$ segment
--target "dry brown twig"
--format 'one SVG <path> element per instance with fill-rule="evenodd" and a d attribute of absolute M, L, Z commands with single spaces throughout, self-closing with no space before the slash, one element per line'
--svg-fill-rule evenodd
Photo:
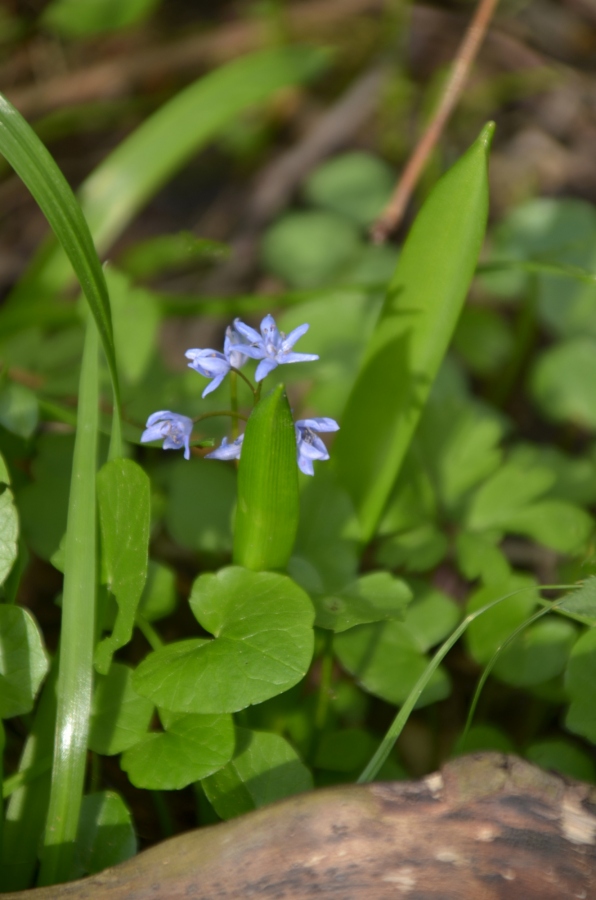
<path fill-rule="evenodd" d="M 479 50 L 499 0 L 479 0 L 475 12 L 457 52 L 449 78 L 430 123 L 411 156 L 389 202 L 378 219 L 371 228 L 371 236 L 375 243 L 383 243 L 400 222 L 421 172 L 432 150 L 439 138 L 460 97 L 470 70 Z"/>

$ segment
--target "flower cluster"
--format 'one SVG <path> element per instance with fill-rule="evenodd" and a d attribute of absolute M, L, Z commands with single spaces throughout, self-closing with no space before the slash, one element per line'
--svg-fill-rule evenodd
<path fill-rule="evenodd" d="M 237 318 L 226 330 L 223 352 L 211 349 L 190 349 L 184 354 L 190 361 L 188 366 L 210 380 L 202 394 L 203 398 L 216 389 L 231 370 L 237 371 L 251 358 L 259 361 L 254 378 L 258 384 L 279 365 L 300 362 L 318 360 L 318 355 L 293 352 L 294 345 L 309 329 L 308 323 L 296 328 L 287 335 L 279 331 L 273 317 L 268 314 L 261 322 L 260 333 Z M 168 411 L 159 411 L 150 416 L 140 440 L 144 442 L 163 440 L 163 449 L 184 449 L 185 458 L 190 459 L 190 438 L 193 427 L 193 420 L 186 416 Z M 318 433 L 331 432 L 340 428 L 332 418 L 320 417 L 295 421 L 298 467 L 307 475 L 314 475 L 313 460 L 329 460 L 329 454 Z M 244 434 L 229 443 L 226 437 L 218 448 L 205 456 L 210 459 L 231 460 L 240 458 Z"/>

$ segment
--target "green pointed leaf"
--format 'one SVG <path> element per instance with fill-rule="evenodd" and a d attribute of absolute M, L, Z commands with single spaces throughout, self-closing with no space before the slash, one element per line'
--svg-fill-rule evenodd
<path fill-rule="evenodd" d="M 487 154 L 494 126 L 487 125 L 473 146 L 436 185 L 417 218 L 405 244 L 379 321 L 367 350 L 363 366 L 350 396 L 334 449 L 340 478 L 354 500 L 362 526 L 364 539 L 369 540 L 374 533 L 397 476 L 432 385 L 453 333 L 474 272 L 485 229 L 488 205 Z"/>
<path fill-rule="evenodd" d="M 154 709 L 153 703 L 135 692 L 132 686 L 132 669 L 120 663 L 112 663 L 107 675 L 96 676 L 90 721 L 89 748 L 95 752 L 106 755 L 114 755 L 122 752 L 140 741 L 146 734 Z"/>
<path fill-rule="evenodd" d="M 192 610 L 202 627 L 215 636 L 214 640 L 194 639 L 171 644 L 151 654 L 136 670 L 133 681 L 136 690 L 164 709 L 192 713 L 215 713 L 234 712 L 288 690 L 305 675 L 311 661 L 314 645 L 313 629 L 314 611 L 308 596 L 288 577 L 272 573 L 256 573 L 232 566 L 217 573 L 201 575 L 195 582 L 190 600 Z"/>
<path fill-rule="evenodd" d="M 255 407 L 246 426 L 238 472 L 238 497 L 234 541 L 234 563 L 253 570 L 282 569 L 286 567 L 291 554 L 298 526 L 299 502 L 295 428 L 284 387 L 280 384 L 264 397 Z"/>
<path fill-rule="evenodd" d="M 137 850 L 137 842 L 131 812 L 120 795 L 112 791 L 103 791 L 86 795 L 83 799 L 75 848 L 75 863 L 71 878 L 79 878 L 87 874 L 93 874 L 120 863 L 136 854 Z"/>
<path fill-rule="evenodd" d="M 342 632 L 357 625 L 393 619 L 401 619 L 412 596 L 411 590 L 402 580 L 395 578 L 388 572 L 374 572 L 363 576 L 333 595 L 315 596 L 314 602 L 317 615 L 315 623 L 318 627 L 329 629 L 337 633 Z"/>
<path fill-rule="evenodd" d="M 0 720 L 31 712 L 36 694 L 50 667 L 40 631 L 31 614 L 23 608 L 12 605 L 0 605 Z"/>
<path fill-rule="evenodd" d="M 566 672 L 565 685 L 571 701 L 565 722 L 566 728 L 596 744 L 596 707 L 594 703 L 594 685 L 596 681 L 596 629 L 591 629 L 576 642 L 572 650 Z"/>
<path fill-rule="evenodd" d="M 12 491 L 6 486 L 0 495 L 0 585 L 4 583 L 10 572 L 18 555 L 18 549 L 19 523 L 17 510 L 15 506 Z M 0 461 L 3 466 L 5 464 L 0 456 Z"/>
<path fill-rule="evenodd" d="M 233 755 L 235 742 L 233 721 L 231 715 L 190 715 L 170 714 L 162 716 L 165 732 L 150 734 L 122 755 L 121 765 L 134 786 L 151 790 L 178 790 L 215 772 L 227 763 Z"/>
<path fill-rule="evenodd" d="M 591 516 L 579 507 L 561 500 L 544 500 L 513 512 L 502 524 L 503 529 L 511 532 L 524 535 L 561 553 L 577 553 L 583 548 L 593 530 L 594 522 Z"/>
<path fill-rule="evenodd" d="M 97 476 L 98 501 L 102 544 L 102 558 L 106 582 L 118 605 L 118 613 L 112 634 L 98 645 L 95 656 L 95 666 L 100 673 L 104 674 L 108 671 L 113 653 L 128 642 L 132 635 L 134 620 L 147 575 L 150 516 L 150 485 L 148 477 L 138 465 L 130 460 L 115 459 L 106 463 Z"/>
<path fill-rule="evenodd" d="M 236 749 L 232 760 L 215 774 L 203 780 L 202 785 L 206 795 L 221 819 L 229 819 L 301 792 L 312 790 L 314 785 L 310 771 L 300 760 L 296 752 L 284 738 L 276 734 L 253 731 L 243 728 L 236 728 Z"/>

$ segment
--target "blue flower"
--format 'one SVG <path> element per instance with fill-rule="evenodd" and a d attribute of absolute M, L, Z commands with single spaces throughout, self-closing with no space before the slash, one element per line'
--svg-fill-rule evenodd
<path fill-rule="evenodd" d="M 315 432 L 331 432 L 339 430 L 339 426 L 335 420 L 325 417 L 314 418 L 296 421 L 295 426 L 299 468 L 306 475 L 314 475 L 313 460 L 329 460 L 329 455 L 324 443 Z"/>
<path fill-rule="evenodd" d="M 241 454 L 242 445 L 244 434 L 243 434 L 229 444 L 226 437 L 224 437 L 220 446 L 220 447 L 205 456 L 206 459 L 215 459 L 226 460 L 239 459 Z"/>
<path fill-rule="evenodd" d="M 185 356 L 192 361 L 187 364 L 204 377 L 212 379 L 211 384 L 206 387 L 202 394 L 203 398 L 219 386 L 232 367 L 238 369 L 245 363 L 248 357 L 243 351 L 244 345 L 240 336 L 235 330 L 233 326 L 227 326 L 224 344 L 224 353 L 211 349 L 190 349 L 186 351 Z"/>
<path fill-rule="evenodd" d="M 163 449 L 168 450 L 185 448 L 184 457 L 190 460 L 190 438 L 193 428 L 193 421 L 189 417 L 168 411 L 158 411 L 149 416 L 146 425 L 146 429 L 141 436 L 140 441 L 147 442 L 163 439 Z"/>
<path fill-rule="evenodd" d="M 278 365 L 319 359 L 318 355 L 292 352 L 292 347 L 296 342 L 309 328 L 309 324 L 304 324 L 296 328 L 287 336 L 278 330 L 274 318 L 268 314 L 262 321 L 260 326 L 261 334 L 236 318 L 234 322 L 234 328 L 239 335 L 246 340 L 247 344 L 242 346 L 242 351 L 245 355 L 257 360 L 261 360 L 257 368 L 255 376 L 256 381 L 260 382 Z"/>

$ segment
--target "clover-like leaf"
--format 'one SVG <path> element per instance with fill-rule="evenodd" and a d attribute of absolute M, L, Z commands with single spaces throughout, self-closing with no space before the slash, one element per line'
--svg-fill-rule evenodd
<path fill-rule="evenodd" d="M 284 798 L 313 788 L 312 776 L 309 770 L 300 760 L 296 752 L 281 735 L 236 728 L 237 744 L 233 759 L 215 774 L 201 781 L 205 794 L 221 818 L 228 819 Z"/>
<path fill-rule="evenodd" d="M 215 640 L 193 639 L 171 644 L 153 653 L 137 668 L 133 680 L 135 689 L 161 707 L 170 711 L 202 714 L 234 712 L 283 692 L 298 682 L 305 674 L 311 661 L 314 644 L 313 626 L 314 610 L 307 594 L 286 576 L 274 573 L 257 573 L 238 567 L 229 567 L 215 574 L 203 574 L 195 582 L 190 600 L 192 610 L 202 627 L 214 635 Z"/>
<path fill-rule="evenodd" d="M 391 619 L 402 619 L 404 611 L 412 596 L 410 589 L 401 579 L 394 578 L 389 572 L 374 572 L 363 576 L 356 581 L 331 595 L 315 597 L 314 601 L 317 612 L 316 626 L 338 632 L 342 632 L 357 625 Z"/>
<path fill-rule="evenodd" d="M 188 715 L 170 714 L 162 712 L 161 717 L 166 730 L 162 733 L 151 733 L 124 753 L 121 760 L 121 766 L 127 773 L 131 783 L 137 787 L 153 790 L 178 790 L 193 782 L 207 777 L 225 765 L 233 755 L 235 742 L 233 721 L 231 715 Z"/>

